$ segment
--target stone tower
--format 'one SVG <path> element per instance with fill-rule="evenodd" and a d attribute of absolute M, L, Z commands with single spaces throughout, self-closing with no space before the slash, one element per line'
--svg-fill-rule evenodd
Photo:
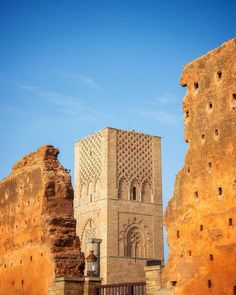
<path fill-rule="evenodd" d="M 132 131 L 128 131 L 111 128 L 106 128 L 80 140 L 75 143 L 75 216 L 77 220 L 77 234 L 81 237 L 82 249 L 88 256 L 88 241 L 92 238 L 101 239 L 100 256 L 100 273 L 104 283 L 113 283 L 144 280 L 144 268 L 145 260 L 153 258 L 163 260 L 162 189 L 161 166 L 161 139 L 158 137 Z"/>

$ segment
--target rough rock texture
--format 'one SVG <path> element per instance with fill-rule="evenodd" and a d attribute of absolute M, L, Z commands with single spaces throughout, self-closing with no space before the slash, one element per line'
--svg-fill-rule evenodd
<path fill-rule="evenodd" d="M 173 282 L 175 294 L 187 295 L 194 294 L 216 294 L 225 295 L 236 294 L 236 244 L 236 39 L 232 39 L 216 49 L 197 59 L 185 66 L 181 79 L 181 85 L 187 87 L 187 92 L 183 102 L 183 107 L 185 119 L 185 139 L 189 144 L 184 166 L 177 176 L 173 197 L 169 203 L 166 213 L 165 220 L 168 231 L 168 241 L 170 248 L 169 260 L 163 274 L 165 279 Z"/>
<path fill-rule="evenodd" d="M 8 177 L 0 181 L 0 295 L 20 294 L 41 295 L 48 294 L 48 285 L 56 277 L 78 277 L 83 275 L 84 259 L 83 255 L 80 250 L 80 243 L 79 239 L 76 235 L 76 224 L 73 214 L 73 189 L 71 183 L 71 179 L 67 170 L 63 168 L 57 159 L 59 151 L 52 146 L 41 146 L 36 153 L 30 153 L 14 165 L 12 172 Z"/>

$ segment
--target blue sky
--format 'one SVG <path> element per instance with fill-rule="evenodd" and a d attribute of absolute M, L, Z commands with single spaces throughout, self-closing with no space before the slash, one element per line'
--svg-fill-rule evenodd
<path fill-rule="evenodd" d="M 11 170 L 12 164 L 27 153 L 36 150 L 41 144 L 52 144 L 59 148 L 61 152 L 59 157 L 64 166 L 73 172 L 74 142 L 82 137 L 107 126 L 126 129 L 133 129 L 162 137 L 163 193 L 165 206 L 173 191 L 175 175 L 183 164 L 185 151 L 187 147 L 183 140 L 182 99 L 186 90 L 179 86 L 180 75 L 184 64 L 218 46 L 223 42 L 235 36 L 236 20 L 235 16 L 236 4 L 234 0 L 215 1 L 201 0 L 197 1 L 185 0 L 162 1 L 146 0 L 116 0 L 38 1 L 6 1 L 0 0 L 0 128 L 1 143 L 0 164 L 0 178 L 7 176 Z"/>

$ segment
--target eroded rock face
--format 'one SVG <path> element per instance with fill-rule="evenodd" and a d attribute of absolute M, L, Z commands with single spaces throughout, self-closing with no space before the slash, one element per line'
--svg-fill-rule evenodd
<path fill-rule="evenodd" d="M 0 182 L 0 294 L 3 295 L 19 294 L 44 295 L 48 294 L 48 285 L 52 282 L 55 277 L 78 277 L 83 275 L 84 261 L 84 257 L 80 250 L 80 243 L 79 239 L 76 235 L 76 224 L 73 214 L 73 190 L 69 173 L 61 165 L 57 159 L 59 151 L 52 146 L 41 146 L 36 153 L 29 154 L 15 164 L 11 174 Z"/>
<path fill-rule="evenodd" d="M 197 59 L 185 66 L 181 79 L 181 84 L 187 87 L 187 92 L 183 102 L 185 130 L 185 139 L 189 144 L 184 166 L 177 176 L 173 197 L 169 203 L 166 213 L 165 220 L 168 232 L 168 241 L 170 248 L 169 260 L 163 275 L 165 279 L 174 282 L 175 294 L 187 295 L 212 294 L 227 295 L 236 294 L 236 161 L 236 38 L 225 43 L 220 47 Z"/>

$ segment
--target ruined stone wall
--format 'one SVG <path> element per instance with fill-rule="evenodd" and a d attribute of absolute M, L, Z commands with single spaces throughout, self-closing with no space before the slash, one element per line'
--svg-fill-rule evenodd
<path fill-rule="evenodd" d="M 57 159 L 59 151 L 52 146 L 43 146 L 35 153 L 29 154 L 14 165 L 12 172 L 8 177 L 0 181 L 0 295 L 20 294 L 33 295 L 44 295 L 48 294 L 48 285 L 52 282 L 55 277 L 80 277 L 83 273 L 83 256 L 80 251 L 80 242 L 75 232 L 76 224 L 73 214 L 73 190 L 70 177 L 68 173 L 61 165 Z"/>
<path fill-rule="evenodd" d="M 163 276 L 166 281 L 172 281 L 175 290 L 174 294 L 189 295 L 209 294 L 230 295 L 236 294 L 236 169 L 236 38 L 225 43 L 220 47 L 197 59 L 185 66 L 181 79 L 181 85 L 187 87 L 187 92 L 183 102 L 185 130 L 185 139 L 189 146 L 184 166 L 177 176 L 173 197 L 169 203 L 166 213 L 165 220 L 168 232 L 168 243 L 170 247 L 170 251 L 168 263 L 164 271 Z"/>

